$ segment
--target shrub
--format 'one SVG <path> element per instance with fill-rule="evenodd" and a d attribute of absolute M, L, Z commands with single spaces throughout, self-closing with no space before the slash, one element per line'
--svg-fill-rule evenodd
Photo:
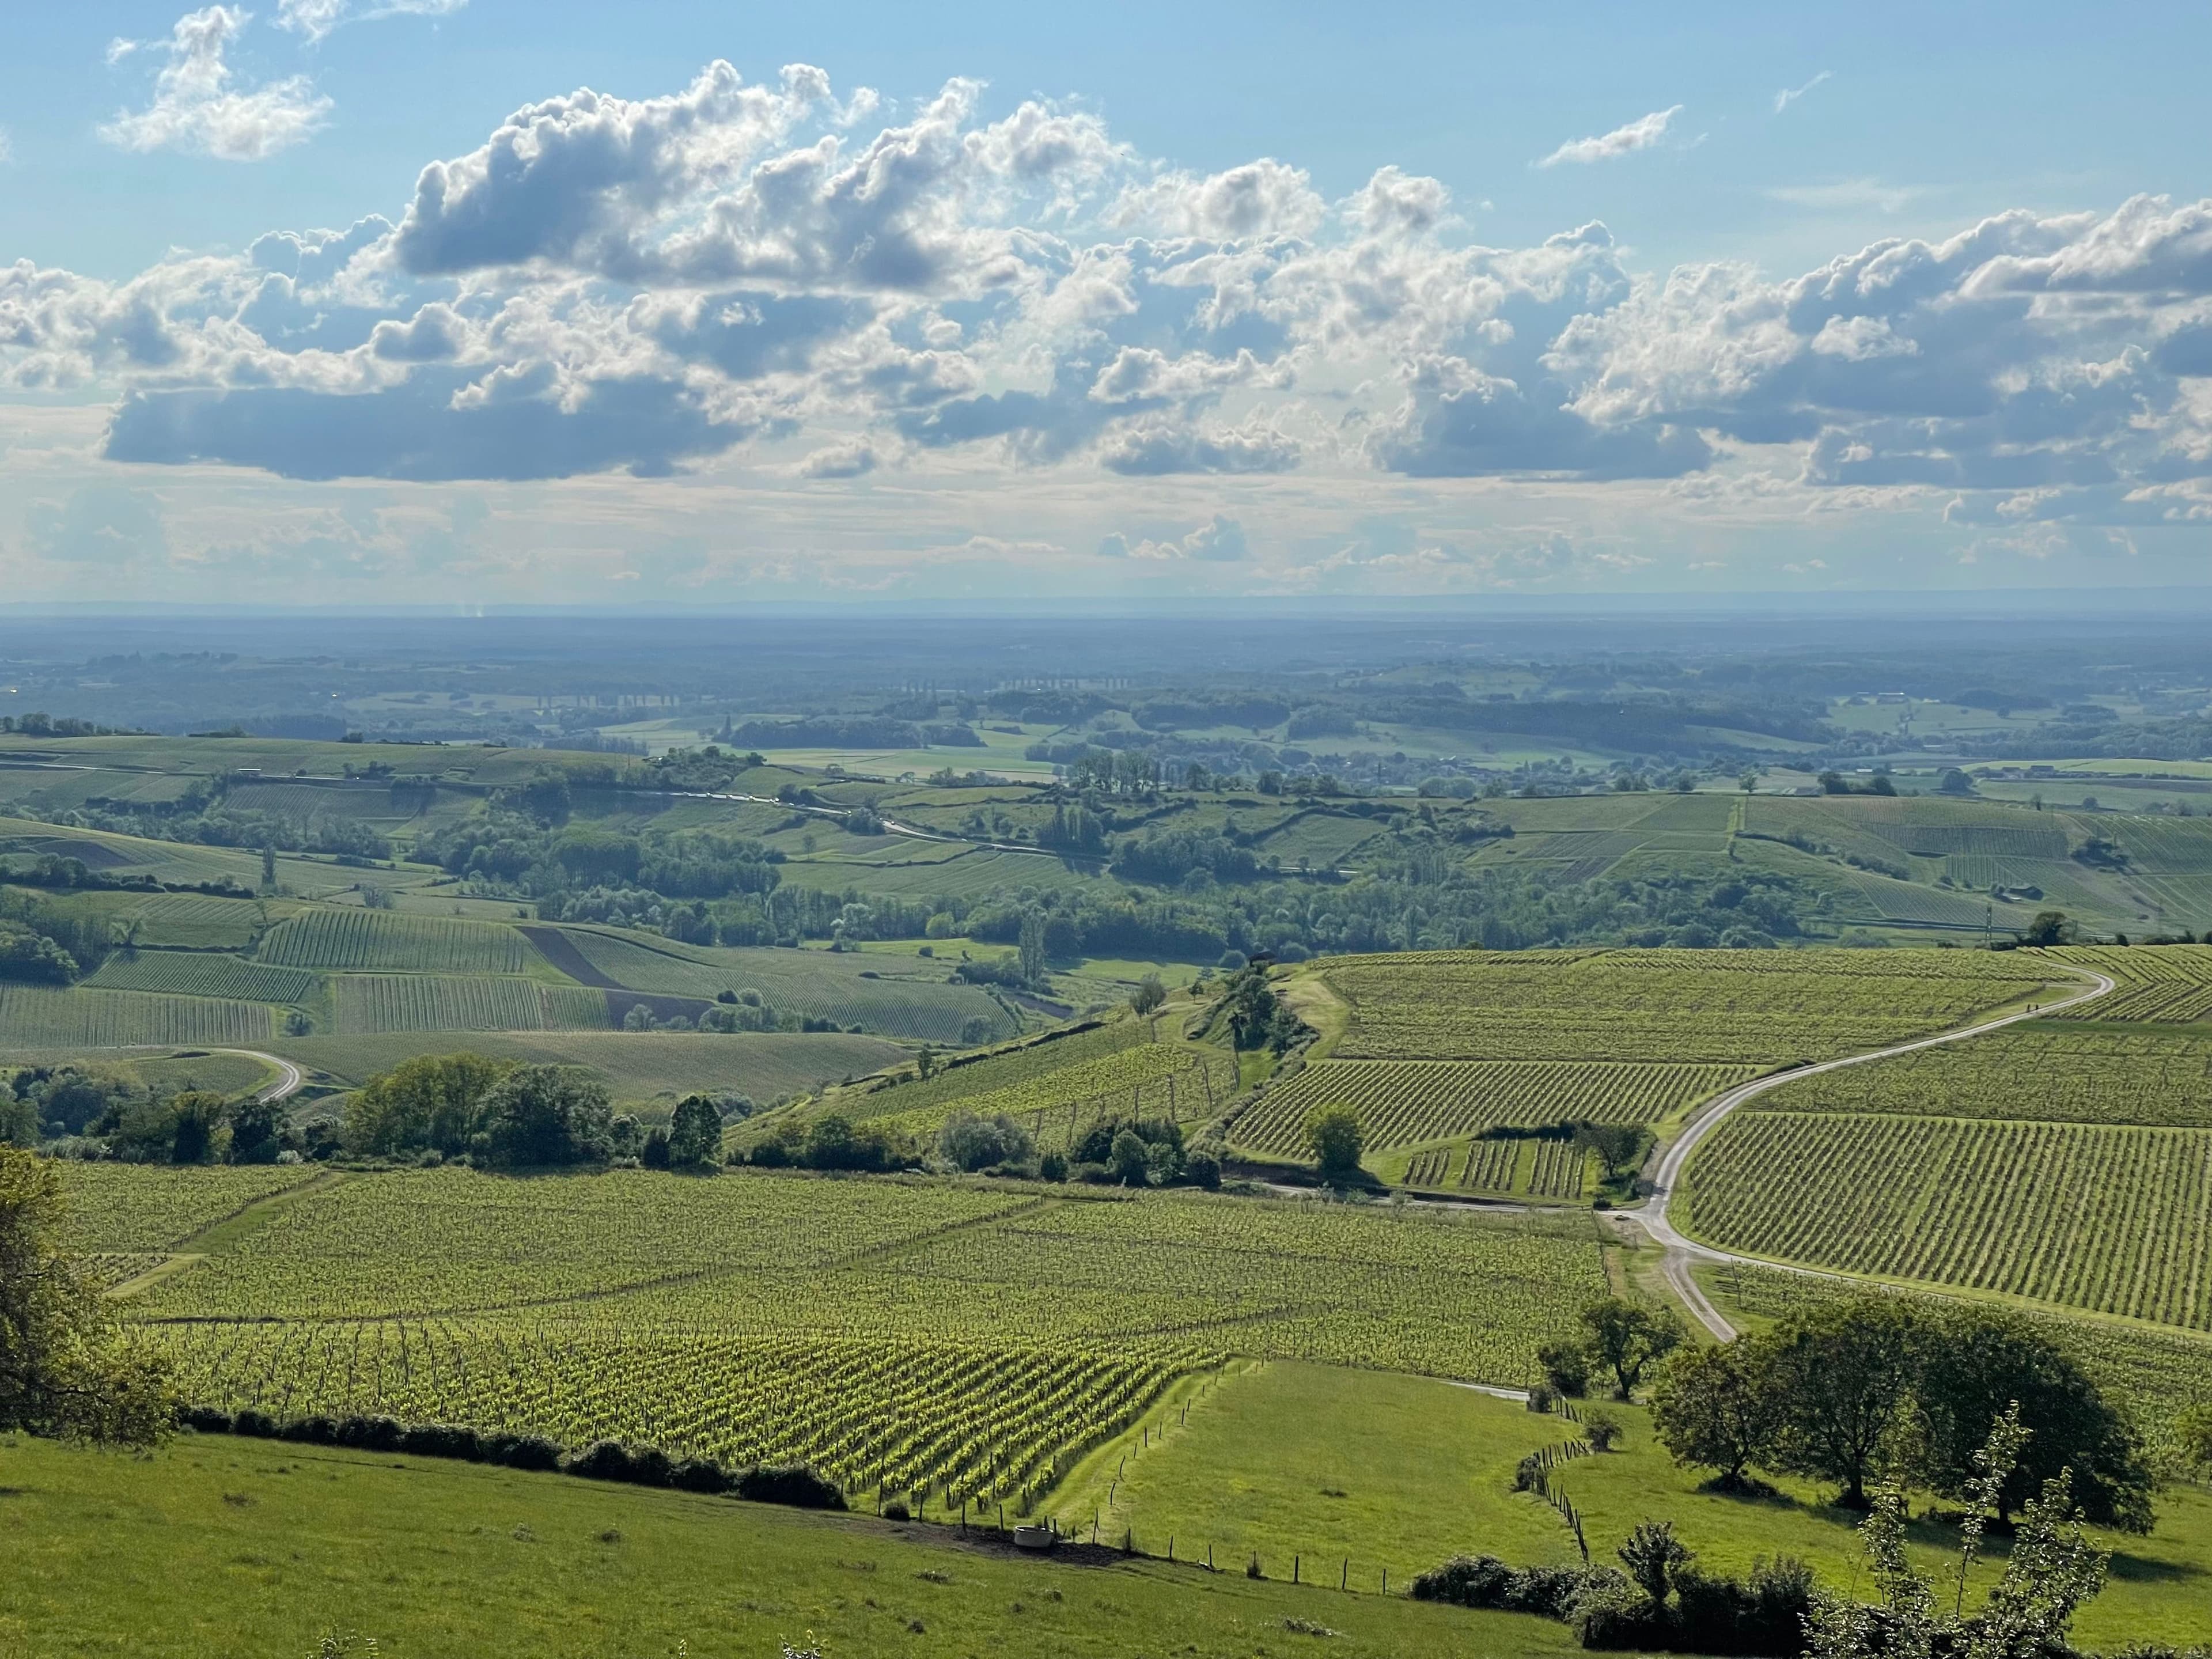
<path fill-rule="evenodd" d="M 732 1489 L 732 1478 L 719 1464 L 711 1460 L 691 1458 L 677 1463 L 671 1471 L 668 1484 L 679 1490 L 720 1495 Z"/>
<path fill-rule="evenodd" d="M 1039 1160 L 1038 1173 L 1041 1179 L 1053 1182 L 1063 1182 L 1067 1180 L 1069 1173 L 1068 1161 L 1064 1155 L 1057 1152 L 1051 1152 L 1044 1154 Z"/>
<path fill-rule="evenodd" d="M 570 1455 L 563 1466 L 567 1473 L 584 1478 L 615 1481 L 629 1481 L 631 1478 L 631 1460 L 628 1450 L 618 1443 L 603 1440 L 593 1443 L 580 1452 Z"/>
<path fill-rule="evenodd" d="M 884 1504 L 881 1510 L 882 1517 L 889 1521 L 903 1522 L 910 1520 L 910 1513 L 908 1506 L 902 1499 L 894 1498 Z"/>
<path fill-rule="evenodd" d="M 839 1486 L 805 1465 L 759 1465 L 745 1469 L 738 1475 L 733 1486 L 737 1496 L 748 1500 L 807 1509 L 842 1510 L 848 1506 Z"/>
<path fill-rule="evenodd" d="M 1471 1607 L 1526 1613 L 1557 1619 L 1565 1617 L 1588 1582 L 1585 1574 L 1575 1569 L 1548 1567 L 1515 1569 L 1492 1555 L 1458 1556 L 1415 1577 L 1411 1592 L 1415 1599 L 1445 1602 Z"/>
<path fill-rule="evenodd" d="M 1221 1181 L 1221 1167 L 1218 1158 L 1210 1152 L 1203 1151 L 1194 1151 L 1184 1160 L 1183 1173 L 1192 1184 L 1208 1190 L 1218 1189 Z"/>
<path fill-rule="evenodd" d="M 1585 1414 L 1583 1424 L 1583 1437 L 1597 1452 L 1608 1452 L 1619 1443 L 1624 1426 L 1613 1414 L 1601 1409 L 1593 1409 Z"/>

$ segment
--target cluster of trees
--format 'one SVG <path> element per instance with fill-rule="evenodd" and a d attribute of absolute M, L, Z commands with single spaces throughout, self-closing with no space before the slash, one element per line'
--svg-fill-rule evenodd
<path fill-rule="evenodd" d="M 2153 1473 L 2135 1429 L 2044 1328 L 2001 1310 L 1924 1308 L 1894 1298 L 1872 1297 L 1838 1302 L 1790 1320 L 1768 1334 L 1684 1353 L 1669 1364 L 1653 1394 L 1654 1426 L 1677 1461 L 1712 1469 L 1716 1488 L 1743 1490 L 1753 1468 L 1836 1481 L 1846 1506 L 1867 1507 L 1869 1486 L 1883 1479 L 1957 1500 L 1977 1497 L 2002 1521 L 2020 1510 L 2052 1480 L 2063 1477 L 2075 1503 L 2089 1520 L 2129 1531 L 2149 1530 Z M 2026 1437 L 2004 1480 L 1984 1487 L 1976 1460 L 1990 1424 L 2014 1407 Z"/>
<path fill-rule="evenodd" d="M 1215 1005 L 1215 1014 L 1237 1050 L 1269 1050 L 1279 1056 L 1312 1032 L 1274 992 L 1264 962 L 1253 962 L 1237 969 L 1221 981 Z"/>
<path fill-rule="evenodd" d="M 641 889 L 670 899 L 708 899 L 770 892 L 779 883 L 781 855 L 754 841 L 710 831 L 630 830 L 567 823 L 564 815 L 539 817 L 515 803 L 428 831 L 416 843 L 415 857 L 520 896 L 541 898 L 608 890 Z"/>
<path fill-rule="evenodd" d="M 414 1057 L 375 1077 L 348 1099 L 342 1133 L 345 1150 L 357 1157 L 465 1159 L 485 1169 L 541 1168 L 635 1162 L 653 1168 L 707 1168 L 720 1163 L 724 1121 L 750 1114 L 753 1104 L 743 1097 L 690 1094 L 676 1106 L 668 1127 L 647 1128 L 630 1115 L 617 1115 L 605 1082 L 583 1067 L 536 1065 L 465 1053 Z"/>
<path fill-rule="evenodd" d="M 17 1067 L 0 1079 L 0 1139 L 23 1147 L 44 1146 L 70 1156 L 164 1164 L 268 1164 L 313 1155 L 322 1148 L 320 1138 L 295 1129 L 282 1103 L 253 1099 L 234 1100 L 220 1093 L 189 1086 L 165 1091 L 147 1088 L 122 1071 L 94 1065 Z"/>
<path fill-rule="evenodd" d="M 66 985 L 100 965 L 111 949 L 111 931 L 103 921 L 64 910 L 29 893 L 0 888 L 0 981 Z"/>

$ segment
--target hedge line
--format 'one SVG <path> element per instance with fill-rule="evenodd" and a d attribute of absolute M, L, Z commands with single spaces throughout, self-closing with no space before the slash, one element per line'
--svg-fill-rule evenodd
<path fill-rule="evenodd" d="M 805 1465 L 757 1465 L 731 1470 L 709 1459 L 673 1459 L 655 1448 L 634 1449 L 604 1440 L 572 1452 L 544 1437 L 483 1432 L 462 1425 L 406 1424 L 382 1416 L 313 1416 L 283 1420 L 250 1408 L 234 1413 L 197 1406 L 179 1412 L 180 1425 L 199 1431 L 453 1459 L 535 1471 L 556 1472 L 596 1480 L 732 1497 L 819 1510 L 847 1508 L 841 1488 Z"/>

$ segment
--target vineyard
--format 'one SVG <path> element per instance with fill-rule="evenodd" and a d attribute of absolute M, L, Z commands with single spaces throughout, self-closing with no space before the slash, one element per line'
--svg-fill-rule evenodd
<path fill-rule="evenodd" d="M 2058 959 L 2102 971 L 2118 981 L 2118 989 L 2085 1007 L 2081 1017 L 2109 1022 L 2188 1023 L 2212 1016 L 2212 948 L 2181 946 L 2132 947 L 2072 946 L 2049 952 Z"/>
<path fill-rule="evenodd" d="M 521 975 L 538 960 L 519 932 L 500 924 L 349 908 L 319 907 L 302 912 L 276 925 L 263 939 L 258 954 L 261 961 L 284 966 L 328 970 L 465 975 Z"/>
<path fill-rule="evenodd" d="M 411 1031 L 495 1031 L 606 1028 L 609 1024 L 605 994 L 580 987 L 541 986 L 533 981 L 514 978 L 386 975 L 341 975 L 332 980 L 337 1031 L 348 1035 Z"/>
<path fill-rule="evenodd" d="M 1464 1144 L 1421 1149 L 1409 1155 L 1402 1178 L 1406 1184 L 1419 1187 L 1509 1194 L 1572 1201 L 1586 1195 L 1589 1161 L 1588 1154 L 1568 1139 L 1553 1137 L 1510 1136 L 1472 1140 Z"/>
<path fill-rule="evenodd" d="M 1085 1127 L 1100 1121 L 1145 1118 L 1188 1121 L 1209 1118 L 1237 1092 L 1236 1057 L 1224 1050 L 1177 1041 L 1139 1046 L 1053 1070 L 972 1096 L 960 1096 L 877 1121 L 911 1136 L 931 1134 L 957 1111 L 989 1118 L 1003 1114 L 1029 1127 L 1041 1148 L 1065 1147 L 1078 1139 Z"/>
<path fill-rule="evenodd" d="M 2069 977 L 2046 962 L 2014 953 L 1942 952 L 1638 951 L 1593 952 L 1437 953 L 1417 957 L 1333 958 L 1320 971 L 1353 1008 L 1349 1028 L 1333 1052 L 1340 1059 L 1480 1059 L 1694 1061 L 1769 1065 L 1826 1058 L 1939 1030 Z"/>
<path fill-rule="evenodd" d="M 1577 1121 L 1658 1122 L 1731 1085 L 1756 1076 L 1760 1068 L 1749 1065 L 1529 1061 L 1373 1061 L 1331 1060 L 1314 1063 L 1270 1090 L 1234 1124 L 1235 1144 L 1275 1157 L 1303 1155 L 1302 1127 L 1307 1113 L 1322 1104 L 1349 1104 L 1360 1114 L 1371 1150 L 1480 1134 L 1496 1127 L 1532 1128 Z"/>
<path fill-rule="evenodd" d="M 157 1044 L 260 1044 L 272 1033 L 272 1012 L 266 1006 L 214 999 L 76 988 L 67 990 L 0 984 L 0 1027 L 11 1048 L 92 1048 Z"/>
<path fill-rule="evenodd" d="M 314 994 L 317 975 L 302 969 L 269 965 L 218 952 L 147 950 L 113 953 L 86 983 L 92 988 L 158 993 L 276 1004 L 297 1004 Z"/>
<path fill-rule="evenodd" d="M 949 1060 L 926 1079 L 918 1078 L 910 1066 L 882 1079 L 867 1079 L 829 1097 L 836 1109 L 858 1121 L 889 1115 L 913 1114 L 966 1097 L 1014 1088 L 1056 1071 L 1114 1055 L 1151 1041 L 1152 1033 L 1146 1023 L 1125 1019 L 1090 1030 L 1025 1042 L 976 1057 Z"/>
<path fill-rule="evenodd" d="M 2212 1038 L 2147 1027 L 2028 1023 L 1963 1043 L 1936 1048 L 1793 1081 L 1756 1098 L 1747 1110 L 1804 1113 L 1892 1113 L 1920 1116 L 2212 1127 Z"/>
<path fill-rule="evenodd" d="M 410 1422 L 463 1422 L 483 1431 L 540 1435 L 574 1447 L 606 1439 L 736 1465 L 807 1462 L 848 1489 L 904 1496 L 933 1507 L 1004 1501 L 1023 1512 L 1059 1473 L 1058 1463 L 1117 1433 L 1152 1403 L 1175 1376 L 1212 1362 L 1192 1350 L 1019 1350 L 898 1340 L 736 1336 L 603 1327 L 541 1330 L 507 1322 L 188 1325 L 147 1333 L 194 1402 L 279 1416 L 383 1415 Z"/>
<path fill-rule="evenodd" d="M 1682 1183 L 1689 1228 L 1705 1241 L 1728 1249 L 1858 1273 L 1953 1284 L 2198 1329 L 2212 1329 L 2212 1131 L 1909 1117 L 1757 1112 L 1731 1117 L 1692 1160 Z"/>
<path fill-rule="evenodd" d="M 71 1249 L 106 1253 L 161 1253 L 254 1202 L 308 1181 L 317 1171 L 297 1166 L 230 1166 L 200 1168 L 65 1161 L 55 1164 L 64 1183 L 67 1239 Z"/>

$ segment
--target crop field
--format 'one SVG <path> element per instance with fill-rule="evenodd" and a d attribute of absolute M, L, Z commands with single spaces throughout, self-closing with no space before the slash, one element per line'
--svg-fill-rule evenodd
<path fill-rule="evenodd" d="M 1146 1408 L 1176 1375 L 1208 1363 L 1209 1356 L 1183 1349 L 1024 1350 L 893 1340 L 741 1336 L 609 1328 L 539 1329 L 518 1322 L 444 1321 L 184 1326 L 161 1333 L 155 1346 L 175 1364 L 180 1388 L 194 1401 L 277 1415 L 381 1414 L 411 1422 L 459 1421 L 485 1430 L 543 1435 L 574 1447 L 607 1438 L 734 1465 L 807 1462 L 850 1491 L 914 1496 L 933 1510 L 1003 1500 L 1019 1510 L 1055 1476 L 1054 1457 L 1112 1436 Z"/>
<path fill-rule="evenodd" d="M 1687 1166 L 1682 1188 L 1696 1236 L 1725 1249 L 1847 1271 L 1967 1286 L 2197 1329 L 2212 1329 L 2212 1131 L 1909 1117 L 1754 1112 L 1724 1122 Z"/>
<path fill-rule="evenodd" d="M 995 1036 L 1011 1034 L 1015 1022 L 996 1001 L 978 988 L 953 984 L 936 974 L 890 972 L 883 957 L 857 953 L 764 949 L 707 950 L 677 946 L 647 946 L 611 933 L 570 927 L 559 935 L 574 946 L 588 966 L 623 990 L 712 1000 L 723 991 L 758 990 L 778 1012 L 797 1012 L 909 1039 L 949 1044 L 959 1042 L 965 1021 L 980 1016 Z"/>
<path fill-rule="evenodd" d="M 65 1240 L 72 1249 L 105 1253 L 161 1253 L 253 1203 L 313 1179 L 319 1171 L 302 1166 L 218 1166 L 207 1168 L 64 1161 L 57 1164 L 65 1194 Z"/>
<path fill-rule="evenodd" d="M 1942 1030 L 2065 977 L 2046 963 L 2006 952 L 1640 951 L 1591 952 L 1438 952 L 1413 957 L 1333 958 L 1320 972 L 1353 1007 L 1349 1029 L 1334 1053 L 1343 1059 L 1519 1059 L 1778 1063 L 1826 1058 Z"/>
<path fill-rule="evenodd" d="M 538 960 L 520 933 L 497 924 L 347 908 L 316 908 L 291 917 L 273 928 L 263 940 L 258 953 L 261 961 L 292 967 L 330 970 L 469 975 L 522 975 Z"/>
<path fill-rule="evenodd" d="M 1370 1148 L 1378 1149 L 1475 1135 L 1496 1127 L 1537 1127 L 1577 1121 L 1657 1123 L 1731 1085 L 1757 1076 L 1760 1068 L 1752 1065 L 1583 1062 L 1559 1060 L 1401 1061 L 1328 1060 L 1314 1063 L 1271 1089 L 1235 1122 L 1233 1143 L 1273 1155 L 1298 1154 L 1305 1115 L 1318 1105 L 1346 1103 L 1361 1114 Z"/>
<path fill-rule="evenodd" d="M 1064 1147 L 1074 1140 L 1086 1124 L 1118 1119 L 1153 1118 L 1184 1122 L 1209 1118 L 1237 1091 L 1237 1059 L 1225 1050 L 1174 1041 L 1133 1047 L 976 1094 L 916 1107 L 880 1121 L 911 1135 L 933 1133 L 957 1111 L 989 1118 L 1003 1114 L 1030 1126 L 1041 1148 Z"/>
<path fill-rule="evenodd" d="M 343 1036 L 407 1031 L 485 1031 L 605 1029 L 610 1025 L 605 994 L 580 987 L 555 987 L 518 978 L 369 975 L 332 978 L 337 1032 Z"/>
<path fill-rule="evenodd" d="M 2112 1022 L 2189 1023 L 2212 1016 L 2212 948 L 2189 946 L 2067 946 L 2047 953 L 2056 958 L 2102 971 L 2118 981 L 2118 989 L 2081 1009 L 2079 1018 Z"/>
<path fill-rule="evenodd" d="M 272 1011 L 265 1006 L 207 998 L 77 988 L 64 989 L 0 984 L 0 1031 L 9 1044 L 27 1048 L 96 1048 L 156 1044 L 259 1044 L 272 1033 Z"/>
<path fill-rule="evenodd" d="M 2023 1024 L 1960 1044 L 1940 1047 L 1790 1082 L 1755 1098 L 1747 1111 L 1889 1113 L 1910 1115 L 2212 1128 L 2212 1033 L 2084 1023 Z"/>
<path fill-rule="evenodd" d="M 901 1057 L 905 1051 L 882 1038 L 844 1034 L 548 1031 L 540 1033 L 430 1032 L 275 1038 L 264 1047 L 340 1081 L 356 1085 L 413 1055 L 465 1050 L 531 1063 L 580 1065 L 601 1074 L 618 1102 L 668 1102 L 693 1091 L 743 1093 L 763 1104 L 842 1078 L 871 1072 Z"/>
<path fill-rule="evenodd" d="M 318 976 L 304 969 L 273 966 L 216 951 L 179 951 L 148 949 L 112 954 L 85 983 L 94 988 L 150 992 L 276 1004 L 301 1003 L 314 994 Z"/>
<path fill-rule="evenodd" d="M 1150 1042 L 1153 1035 L 1146 1023 L 1123 1018 L 1089 1030 L 1027 1042 L 976 1058 L 950 1060 L 924 1080 L 908 1068 L 893 1074 L 889 1084 L 871 1079 L 854 1088 L 838 1091 L 830 1099 L 835 1109 L 857 1121 L 894 1114 L 914 1113 L 959 1099 L 1017 1087 L 1055 1072 L 1116 1054 Z"/>

